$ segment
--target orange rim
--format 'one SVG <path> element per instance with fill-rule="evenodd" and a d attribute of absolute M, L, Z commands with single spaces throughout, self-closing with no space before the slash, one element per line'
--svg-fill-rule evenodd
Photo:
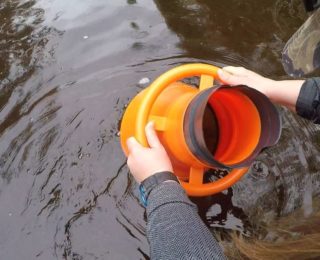
<path fill-rule="evenodd" d="M 144 129 L 151 111 L 153 105 L 157 98 L 163 90 L 171 84 L 185 78 L 195 76 L 200 76 L 203 81 L 209 82 L 208 77 L 210 78 L 219 79 L 217 72 L 219 68 L 211 65 L 195 63 L 197 64 L 189 64 L 180 66 L 172 69 L 166 72 L 159 77 L 149 86 L 144 98 L 141 102 L 137 112 L 135 131 L 135 136 L 137 139 L 143 146 L 148 147 L 148 143 L 145 134 Z M 206 196 L 221 192 L 234 184 L 247 172 L 248 168 L 236 169 L 229 172 L 228 175 L 212 183 L 203 183 L 203 177 L 204 169 L 202 168 L 197 169 L 193 168 L 190 168 L 189 178 L 189 182 L 179 180 L 189 196 Z M 203 84 L 208 86 L 208 84 Z M 201 89 L 201 82 L 200 87 Z"/>

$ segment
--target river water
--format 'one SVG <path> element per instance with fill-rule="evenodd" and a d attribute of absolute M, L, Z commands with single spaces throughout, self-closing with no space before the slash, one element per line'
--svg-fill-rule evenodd
<path fill-rule="evenodd" d="M 133 96 L 147 85 L 138 82 L 145 77 L 152 80 L 165 71 L 179 64 L 191 62 L 206 62 L 220 66 L 227 65 L 240 65 L 277 79 L 286 78 L 280 62 L 282 48 L 290 36 L 302 23 L 306 17 L 301 1 L 277 0 L 272 1 L 164 0 L 94 0 L 90 1 L 78 0 L 2 0 L 0 4 L 0 221 L 0 259 L 148 259 L 149 249 L 145 234 L 145 213 L 137 197 L 137 186 L 129 173 L 119 143 L 119 123 L 125 106 Z M 220 233 L 236 230 L 248 235 L 255 233 L 261 223 L 267 223 L 296 209 L 302 207 L 306 215 L 313 211 L 312 198 L 318 195 L 320 185 L 319 152 L 320 148 L 319 129 L 286 110 L 279 107 L 283 122 L 283 134 L 278 145 L 264 151 L 259 157 L 243 180 L 227 191 L 216 196 L 193 200 L 199 205 L 200 214 L 213 231 Z"/>

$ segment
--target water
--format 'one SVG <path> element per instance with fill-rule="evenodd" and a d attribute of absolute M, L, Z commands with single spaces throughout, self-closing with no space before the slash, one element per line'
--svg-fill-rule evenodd
<path fill-rule="evenodd" d="M 183 0 L 170 1 L 132 0 L 89 1 L 37 0 L 3 0 L 0 4 L 0 160 L 0 259 L 147 259 L 149 254 L 148 242 L 145 237 L 145 221 L 144 208 L 138 204 L 136 185 L 129 173 L 119 144 L 118 127 L 124 108 L 131 98 L 145 86 L 145 78 L 152 80 L 163 72 L 179 64 L 197 61 L 209 62 L 216 65 L 242 65 L 270 77 L 285 78 L 280 61 L 281 48 L 306 17 L 300 1 L 235 1 Z M 227 230 L 237 230 L 248 233 L 253 232 L 259 224 L 289 213 L 298 207 L 303 207 L 306 213 L 312 211 L 312 197 L 318 195 L 320 183 L 319 174 L 319 128 L 300 119 L 286 110 L 281 109 L 284 127 L 282 137 L 277 147 L 264 151 L 245 178 L 231 189 L 217 196 L 196 200 L 200 207 L 201 215 L 213 229 L 223 233 Z"/>

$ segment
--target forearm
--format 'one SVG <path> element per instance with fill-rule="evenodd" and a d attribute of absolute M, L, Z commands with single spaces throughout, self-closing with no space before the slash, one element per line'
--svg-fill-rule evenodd
<path fill-rule="evenodd" d="M 273 102 L 287 107 L 301 116 L 318 124 L 320 123 L 320 78 L 311 78 L 306 80 L 295 80 L 275 81 L 270 85 L 266 94 Z"/>
<path fill-rule="evenodd" d="M 305 81 L 303 80 L 285 80 L 283 81 L 273 81 L 273 83 L 268 89 L 267 95 L 270 99 L 273 102 L 277 104 L 282 105 L 287 107 L 293 111 L 296 112 L 296 105 L 299 95 L 302 86 Z"/>
<path fill-rule="evenodd" d="M 189 200 L 181 186 L 177 183 L 173 182 L 159 184 L 149 195 L 147 211 L 148 222 L 147 227 L 147 235 L 149 240 L 151 251 L 151 259 L 225 259 L 221 248 L 218 243 L 198 215 L 196 205 Z"/>

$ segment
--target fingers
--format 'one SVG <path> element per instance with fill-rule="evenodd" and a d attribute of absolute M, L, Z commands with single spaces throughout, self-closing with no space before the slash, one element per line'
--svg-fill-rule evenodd
<path fill-rule="evenodd" d="M 222 82 L 227 84 L 232 85 L 237 84 L 237 77 L 232 75 L 232 74 L 228 72 L 223 69 L 219 69 L 218 72 L 219 77 Z"/>
<path fill-rule="evenodd" d="M 217 72 L 221 80 L 224 81 L 228 80 L 231 75 L 232 74 L 230 74 L 222 69 L 218 69 L 218 70 Z"/>
<path fill-rule="evenodd" d="M 154 129 L 154 123 L 152 122 L 150 122 L 146 125 L 145 130 L 147 139 L 150 147 L 153 148 L 157 148 L 162 146 L 162 144 L 160 142 L 156 132 Z"/>
<path fill-rule="evenodd" d="M 145 131 L 148 143 L 151 149 L 152 148 L 157 148 L 162 147 L 162 145 L 159 139 L 155 130 L 154 129 L 154 123 L 152 122 L 150 122 L 146 125 L 145 130 Z M 129 153 L 130 154 L 132 153 L 134 149 L 137 149 L 144 148 L 134 137 L 130 137 L 126 141 Z"/>
<path fill-rule="evenodd" d="M 242 67 L 238 67 L 228 66 L 218 70 L 218 74 L 221 80 L 222 81 L 227 84 L 232 85 L 244 84 L 243 83 L 244 77 L 245 79 L 248 73 L 246 69 Z"/>
<path fill-rule="evenodd" d="M 142 147 L 134 137 L 131 137 L 126 140 L 128 141 L 126 141 L 129 153 L 129 154 L 132 153 L 133 150 L 137 148 L 141 148 Z"/>
<path fill-rule="evenodd" d="M 236 76 L 246 75 L 247 74 L 247 70 L 246 69 L 242 67 L 227 66 L 222 68 L 223 70 L 224 71 L 225 71 Z"/>

